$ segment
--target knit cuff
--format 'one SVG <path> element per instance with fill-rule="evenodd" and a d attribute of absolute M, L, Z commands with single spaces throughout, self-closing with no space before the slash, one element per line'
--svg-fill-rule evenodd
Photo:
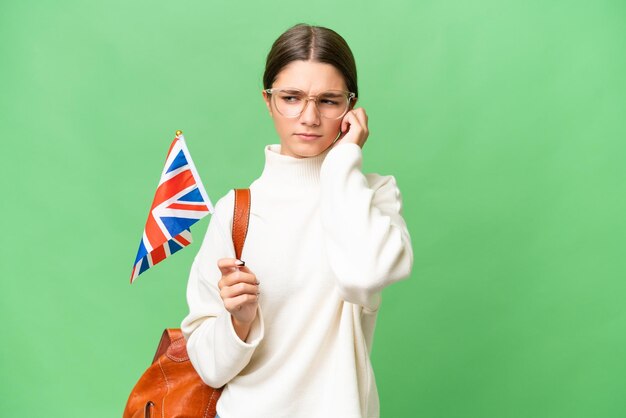
<path fill-rule="evenodd" d="M 264 336 L 264 323 L 262 313 L 259 305 L 257 308 L 257 314 L 252 324 L 246 341 L 242 341 L 235 331 L 230 312 L 227 312 L 228 323 L 231 337 L 233 338 L 236 344 L 243 348 L 256 348 Z"/>
<path fill-rule="evenodd" d="M 359 167 L 362 159 L 362 148 L 358 144 L 350 143 L 341 143 L 332 147 L 327 155 L 322 165 L 322 171 L 325 166 L 331 166 L 335 164 L 335 160 L 344 160 L 353 161 L 357 162 Z"/>

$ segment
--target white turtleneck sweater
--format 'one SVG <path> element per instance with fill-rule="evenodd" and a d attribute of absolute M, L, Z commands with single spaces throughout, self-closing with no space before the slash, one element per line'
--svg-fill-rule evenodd
<path fill-rule="evenodd" d="M 409 234 L 402 213 L 402 199 L 394 177 L 361 173 L 362 151 L 358 144 L 338 144 L 315 157 L 300 159 L 280 154 L 280 144 L 266 145 L 265 166 L 261 176 L 251 184 L 251 207 L 249 228 L 241 257 L 260 282 L 259 309 L 245 343 L 235 333 L 230 314 L 224 307 L 217 284 L 221 277 L 217 259 L 235 256 L 231 235 L 234 199 L 233 189 L 217 202 L 203 242 L 191 268 L 187 292 L 189 312 L 181 324 L 191 362 L 205 383 L 213 387 L 225 386 L 217 405 L 220 418 L 379 418 L 379 399 L 369 355 L 383 287 L 409 276 L 414 260 Z"/>

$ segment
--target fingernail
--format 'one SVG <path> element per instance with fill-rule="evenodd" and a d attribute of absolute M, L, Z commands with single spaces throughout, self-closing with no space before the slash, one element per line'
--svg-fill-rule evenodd
<path fill-rule="evenodd" d="M 237 259 L 235 263 L 238 266 L 245 266 L 245 262 L 241 260 Z"/>

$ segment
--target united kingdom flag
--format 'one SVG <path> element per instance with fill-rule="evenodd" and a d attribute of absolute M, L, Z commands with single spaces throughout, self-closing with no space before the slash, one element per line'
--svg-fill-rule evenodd
<path fill-rule="evenodd" d="M 192 239 L 190 226 L 214 210 L 191 158 L 181 131 L 177 132 L 168 152 L 165 164 L 153 202 L 151 206 L 130 279 L 131 285 L 140 274 L 191 243 Z"/>

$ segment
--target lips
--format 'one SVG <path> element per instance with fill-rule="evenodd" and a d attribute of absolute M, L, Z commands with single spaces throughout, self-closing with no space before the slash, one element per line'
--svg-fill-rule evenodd
<path fill-rule="evenodd" d="M 311 138 L 320 137 L 321 135 L 309 133 L 296 133 L 296 135 L 303 136 L 301 137 Z"/>

